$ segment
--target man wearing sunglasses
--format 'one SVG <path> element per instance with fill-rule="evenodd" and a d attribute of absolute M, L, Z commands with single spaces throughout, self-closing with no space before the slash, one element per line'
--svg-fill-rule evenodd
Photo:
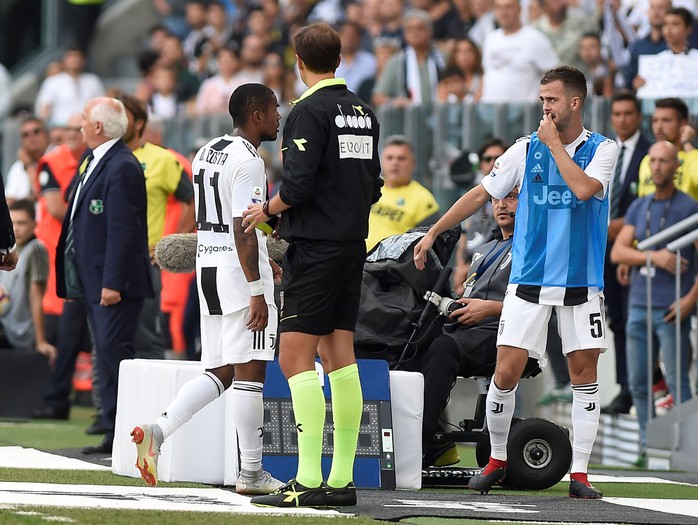
<path fill-rule="evenodd" d="M 37 186 L 37 168 L 39 159 L 46 151 L 49 145 L 49 137 L 44 122 L 38 118 L 30 116 L 21 121 L 20 128 L 21 145 L 17 153 L 17 159 L 11 166 L 8 172 L 6 181 L 5 196 L 9 204 L 20 199 L 36 200 L 36 195 L 34 190 Z"/>

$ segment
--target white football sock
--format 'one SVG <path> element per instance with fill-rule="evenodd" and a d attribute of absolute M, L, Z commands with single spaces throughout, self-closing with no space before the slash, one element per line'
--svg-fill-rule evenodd
<path fill-rule="evenodd" d="M 165 439 L 190 420 L 195 414 L 220 396 L 225 389 L 221 381 L 211 372 L 206 372 L 186 383 L 179 391 L 162 416 L 158 417 L 155 422 L 163 432 L 163 438 Z"/>
<path fill-rule="evenodd" d="M 232 385 L 231 400 L 234 404 L 233 419 L 237 432 L 238 446 L 240 453 L 240 465 L 241 471 L 257 472 L 261 469 L 264 430 L 263 425 L 264 414 L 263 395 L 263 383 L 257 382 L 235 380 Z"/>
<path fill-rule="evenodd" d="M 600 411 L 600 396 L 598 382 L 580 385 L 572 385 L 573 397 L 572 411 L 573 443 L 572 447 L 573 451 L 571 473 L 587 473 L 589 460 L 599 425 Z"/>
<path fill-rule="evenodd" d="M 511 389 L 506 390 L 502 390 L 498 388 L 493 380 L 490 385 L 487 396 L 486 405 L 486 411 L 487 425 L 490 436 L 491 452 L 491 457 L 498 460 L 507 461 L 507 447 L 508 435 L 515 407 L 515 393 L 518 385 Z"/>

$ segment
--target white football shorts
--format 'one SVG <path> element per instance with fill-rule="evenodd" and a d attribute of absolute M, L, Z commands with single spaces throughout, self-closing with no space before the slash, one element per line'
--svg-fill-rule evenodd
<path fill-rule="evenodd" d="M 201 363 L 207 369 L 215 368 L 229 364 L 240 364 L 249 362 L 253 360 L 270 361 L 274 359 L 275 346 L 277 338 L 278 315 L 276 305 L 268 305 L 269 312 L 267 325 L 264 331 L 252 332 L 245 327 L 249 314 L 249 307 L 226 315 L 201 315 L 201 344 L 202 350 Z"/>
<path fill-rule="evenodd" d="M 529 352 L 529 356 L 540 360 L 545 356 L 546 348 L 548 324 L 553 308 L 557 309 L 558 329 L 562 343 L 562 349 L 564 356 L 576 350 L 593 349 L 600 349 L 602 353 L 606 351 L 606 327 L 603 295 L 601 292 L 585 303 L 575 306 L 557 306 L 532 303 L 519 298 L 515 292 L 516 285 L 510 284 L 507 288 L 498 330 L 497 346 L 505 345 L 524 349 Z"/>

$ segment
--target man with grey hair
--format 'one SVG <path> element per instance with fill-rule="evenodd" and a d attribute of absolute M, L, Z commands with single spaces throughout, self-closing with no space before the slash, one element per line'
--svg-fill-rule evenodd
<path fill-rule="evenodd" d="M 403 233 L 419 225 L 431 225 L 438 217 L 439 205 L 430 191 L 412 178 L 416 164 L 413 145 L 405 135 L 392 135 L 386 139 L 381 158 L 382 172 L 384 183 L 381 197 L 371 208 L 369 219 L 369 230 L 366 249 L 370 250 L 384 238 Z"/>
<path fill-rule="evenodd" d="M 403 17 L 403 29 L 406 46 L 404 50 L 390 58 L 381 74 L 377 79 L 373 95 L 373 103 L 377 106 L 387 103 L 397 106 L 420 105 L 428 108 L 432 106 L 437 89 L 439 71 L 445 70 L 445 63 L 440 51 L 433 45 L 433 23 L 429 13 L 416 9 L 409 9 Z"/>
<path fill-rule="evenodd" d="M 120 101 L 105 96 L 89 100 L 82 113 L 82 136 L 91 152 L 82 164 L 74 181 L 56 252 L 56 276 L 58 297 L 69 299 L 80 298 L 84 301 L 98 356 L 97 363 L 100 380 L 99 388 L 103 406 L 102 422 L 107 434 L 100 444 L 82 449 L 85 454 L 111 454 L 114 435 L 119 365 L 122 360 L 135 357 L 134 344 L 140 312 L 145 298 L 153 296 L 148 256 L 145 179 L 141 166 L 122 139 L 128 125 L 126 110 Z"/>

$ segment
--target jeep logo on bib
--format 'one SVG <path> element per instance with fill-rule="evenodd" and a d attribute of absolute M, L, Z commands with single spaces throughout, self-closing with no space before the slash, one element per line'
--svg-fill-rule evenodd
<path fill-rule="evenodd" d="M 533 195 L 533 202 L 537 205 L 547 205 L 551 208 L 556 209 L 561 209 L 574 208 L 581 204 L 585 201 L 578 200 L 567 186 L 543 185 L 541 186 L 536 186 Z"/>

